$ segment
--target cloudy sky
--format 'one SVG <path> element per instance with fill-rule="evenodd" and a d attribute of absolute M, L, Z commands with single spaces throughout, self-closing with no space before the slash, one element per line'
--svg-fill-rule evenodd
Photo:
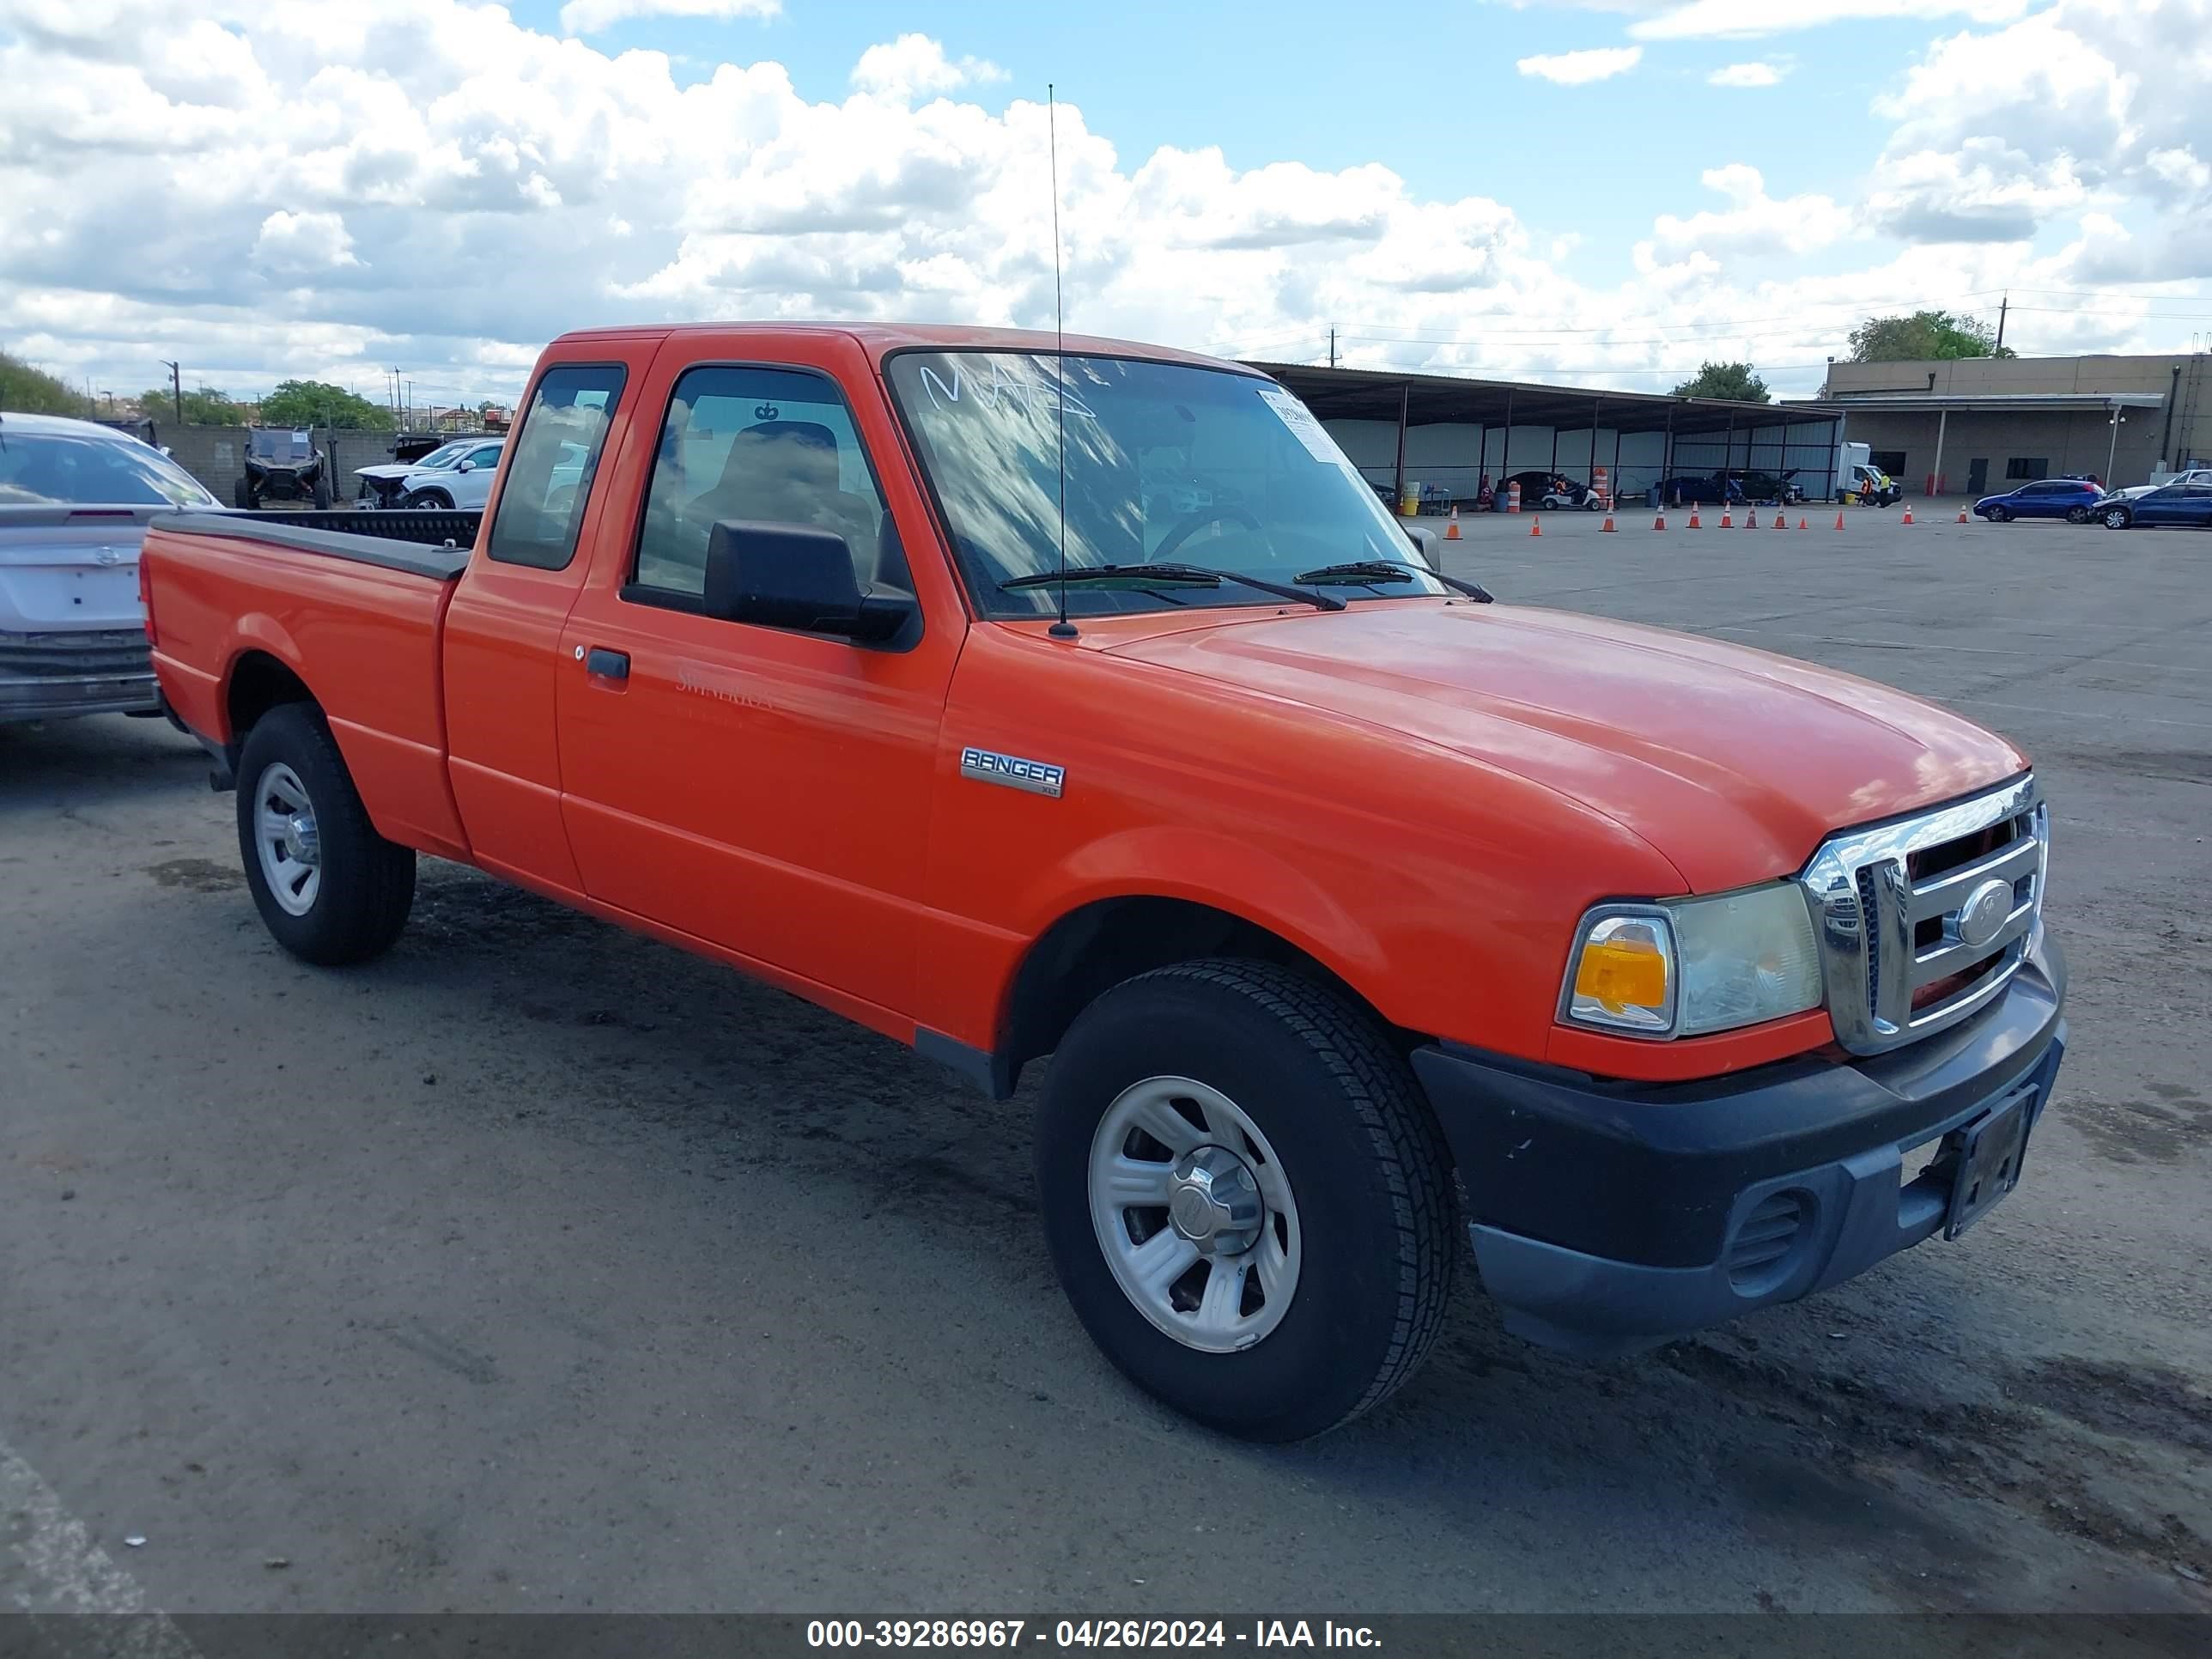
<path fill-rule="evenodd" d="M 2212 0 L 1524 0 L 1521 3 L 1007 4 L 995 0 L 0 0 L 0 345 L 95 389 L 136 393 L 180 358 L 188 380 L 248 395 L 289 374 L 333 379 L 380 399 L 388 365 L 404 368 L 418 404 L 511 394 L 548 337 L 589 323 L 713 317 L 868 317 L 1049 325 L 1053 292 L 1044 87 L 1055 81 L 1069 326 L 1279 360 L 1320 360 L 1335 326 L 1345 360 L 1662 390 L 1709 358 L 1750 358 L 1781 391 L 1810 392 L 1853 321 L 1869 313 L 1934 305 L 1990 317 L 2008 290 L 2008 342 L 2027 354 L 2212 347 Z"/>

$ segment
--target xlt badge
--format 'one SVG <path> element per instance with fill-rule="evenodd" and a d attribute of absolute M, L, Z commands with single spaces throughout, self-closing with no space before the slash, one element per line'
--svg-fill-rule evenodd
<path fill-rule="evenodd" d="M 1001 785 L 1054 798 L 1062 796 L 1066 770 L 1059 765 L 1002 754 L 970 746 L 962 749 L 961 774 L 964 778 Z"/>

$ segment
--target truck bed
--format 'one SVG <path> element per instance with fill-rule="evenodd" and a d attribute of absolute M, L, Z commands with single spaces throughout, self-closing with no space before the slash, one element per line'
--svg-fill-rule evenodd
<path fill-rule="evenodd" d="M 467 560 L 480 514 L 349 511 L 284 513 L 242 512 L 177 515 L 161 521 L 148 534 L 141 569 L 153 627 L 155 662 L 173 712 L 228 763 L 236 763 L 240 712 L 295 681 L 319 705 L 380 834 L 425 850 L 450 852 L 465 845 L 446 776 L 441 633 L 446 609 Z"/>

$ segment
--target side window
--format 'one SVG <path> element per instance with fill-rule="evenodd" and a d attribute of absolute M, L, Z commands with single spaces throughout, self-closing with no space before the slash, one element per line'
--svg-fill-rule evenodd
<path fill-rule="evenodd" d="M 500 458 L 502 447 L 496 445 L 480 446 L 469 453 L 467 458 L 476 469 L 495 468 Z"/>
<path fill-rule="evenodd" d="M 905 586 L 907 578 L 880 494 L 842 392 L 828 377 L 805 370 L 704 366 L 684 372 L 674 389 L 653 463 L 632 580 L 648 599 L 654 592 L 696 598 L 703 592 L 708 540 L 717 520 L 737 520 L 800 525 L 834 532 L 844 538 L 861 586 L 881 580 Z"/>
<path fill-rule="evenodd" d="M 618 365 L 564 365 L 548 370 L 541 378 L 514 438 L 515 455 L 501 493 L 488 544 L 488 556 L 495 561 L 549 569 L 564 568 L 573 558 L 578 530 L 605 438 L 624 380 L 624 370 Z"/>
<path fill-rule="evenodd" d="M 2008 459 L 2005 476 L 2008 480 L 2014 481 L 2043 479 L 2047 476 L 2049 465 L 2046 458 L 2015 458 Z"/>

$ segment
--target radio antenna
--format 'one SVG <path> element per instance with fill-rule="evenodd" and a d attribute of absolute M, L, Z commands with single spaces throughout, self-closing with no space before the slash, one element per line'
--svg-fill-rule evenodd
<path fill-rule="evenodd" d="M 1065 452 L 1066 371 L 1063 320 L 1061 262 L 1058 207 L 1056 147 L 1056 99 L 1053 84 L 1048 83 L 1048 149 L 1051 186 L 1055 308 L 1054 312 L 1059 528 L 1058 618 L 1048 632 L 1054 638 L 1074 638 L 1079 631 L 1068 621 L 1066 605 L 1066 477 Z"/>

